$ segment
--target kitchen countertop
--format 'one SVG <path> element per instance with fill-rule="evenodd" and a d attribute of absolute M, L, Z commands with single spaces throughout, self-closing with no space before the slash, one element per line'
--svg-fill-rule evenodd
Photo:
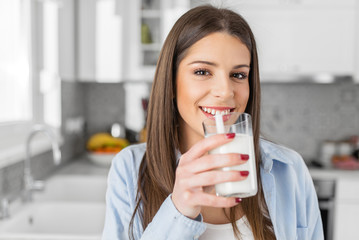
<path fill-rule="evenodd" d="M 327 180 L 334 179 L 332 180 L 343 179 L 359 179 L 359 170 L 344 170 L 332 168 L 321 168 L 309 167 L 309 171 L 313 179 L 318 180 Z"/>
<path fill-rule="evenodd" d="M 98 165 L 90 161 L 86 156 L 82 156 L 82 157 L 77 158 L 74 160 L 67 163 L 57 171 L 56 170 L 55 175 L 83 175 L 102 176 L 107 177 L 110 167 L 106 167 Z"/>
<path fill-rule="evenodd" d="M 90 161 L 85 155 L 74 160 L 68 163 L 58 170 L 55 174 L 58 175 L 85 175 L 100 176 L 107 177 L 108 173 L 110 167 L 100 166 Z M 350 178 L 354 178 L 359 179 L 359 170 L 343 170 L 332 168 L 323 168 L 313 167 L 309 166 L 308 168 L 311 175 L 313 179 L 318 180 L 326 180 L 333 179 L 333 180 L 346 178 L 346 179 Z"/>

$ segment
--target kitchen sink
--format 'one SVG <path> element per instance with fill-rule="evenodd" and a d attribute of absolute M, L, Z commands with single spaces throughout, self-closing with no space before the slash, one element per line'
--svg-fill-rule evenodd
<path fill-rule="evenodd" d="M 44 191 L 33 193 L 33 202 L 27 203 L 23 203 L 19 200 L 14 202 L 10 208 L 10 218 L 6 219 L 0 221 L 0 240 L 45 240 L 90 240 L 101 239 L 105 215 L 105 206 L 106 176 L 96 175 L 56 175 L 46 180 Z"/>
<path fill-rule="evenodd" d="M 44 239 L 51 240 L 67 239 L 78 240 L 88 240 L 101 239 L 103 227 L 105 211 L 105 204 L 100 202 L 68 202 L 35 202 L 22 206 L 20 210 L 9 219 L 0 223 L 0 240 L 31 239 L 36 239 L 40 240 Z"/>
<path fill-rule="evenodd" d="M 40 201 L 73 201 L 96 202 L 105 202 L 105 196 L 107 184 L 106 180 L 107 180 L 106 176 L 97 176 L 75 175 L 57 175 L 45 181 L 45 190 L 41 192 L 37 192 L 33 194 L 35 202 Z"/>

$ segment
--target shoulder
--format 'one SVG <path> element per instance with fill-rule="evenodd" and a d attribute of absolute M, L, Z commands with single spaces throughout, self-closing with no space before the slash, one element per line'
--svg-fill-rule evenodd
<path fill-rule="evenodd" d="M 297 234 L 297 238 L 303 234 L 308 234 L 304 239 L 312 239 L 313 231 L 318 231 L 314 233 L 320 236 L 320 214 L 317 197 L 311 176 L 303 159 L 297 152 L 287 147 L 268 141 L 260 139 L 261 161 L 261 175 L 263 190 L 274 227 L 279 238 L 284 239 L 289 236 L 294 239 L 295 234 Z M 283 215 L 283 209 L 288 209 Z M 322 237 L 318 238 L 314 239 L 323 239 Z"/>
<path fill-rule="evenodd" d="M 262 138 L 260 143 L 261 153 L 261 167 L 265 172 L 270 173 L 282 184 L 291 185 L 296 185 L 300 188 L 305 188 L 312 185 L 312 179 L 309 173 L 307 166 L 304 161 L 300 154 L 293 150 L 287 147 L 280 145 L 274 143 L 263 139 Z"/>
<path fill-rule="evenodd" d="M 137 144 L 131 145 L 127 147 L 122 150 L 113 158 L 110 172 L 114 175 L 123 179 L 123 180 L 127 179 L 128 181 L 130 178 L 135 186 L 137 183 L 138 174 L 139 168 L 146 150 L 146 143 Z"/>
<path fill-rule="evenodd" d="M 280 163 L 286 165 L 298 167 L 298 165 L 301 166 L 305 166 L 304 160 L 303 159 L 300 154 L 295 151 L 294 150 L 289 148 L 282 145 L 277 144 L 264 139 L 260 139 L 260 148 L 262 160 L 262 164 L 264 168 L 272 167 L 273 163 Z"/>
<path fill-rule="evenodd" d="M 140 143 L 142 144 L 137 144 L 131 145 L 125 148 L 118 153 L 114 158 L 112 162 L 113 165 L 122 164 L 120 163 L 127 164 L 132 164 L 139 165 L 143 157 L 146 150 L 146 143 Z"/>

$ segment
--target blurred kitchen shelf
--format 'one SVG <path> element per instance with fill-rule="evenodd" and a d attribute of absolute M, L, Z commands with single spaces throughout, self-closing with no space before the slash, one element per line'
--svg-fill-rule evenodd
<path fill-rule="evenodd" d="M 148 44 L 143 44 L 141 45 L 142 51 L 160 51 L 162 46 L 162 44 L 160 43 L 152 43 Z"/>
<path fill-rule="evenodd" d="M 142 16 L 140 17 L 145 18 L 160 18 L 161 16 L 161 12 L 160 10 L 146 9 L 147 10 L 142 10 L 141 13 Z"/>

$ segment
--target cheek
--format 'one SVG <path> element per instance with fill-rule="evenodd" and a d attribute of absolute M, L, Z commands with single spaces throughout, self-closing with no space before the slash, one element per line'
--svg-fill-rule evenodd
<path fill-rule="evenodd" d="M 240 104 L 242 110 L 244 111 L 247 105 L 249 99 L 250 91 L 249 87 L 250 86 L 239 89 L 236 93 L 236 102 Z"/>
<path fill-rule="evenodd" d="M 200 83 L 195 81 L 191 81 L 191 76 L 185 75 L 187 74 L 181 74 L 183 75 L 178 75 L 177 82 L 177 90 L 176 94 L 178 110 L 179 110 L 181 114 L 181 110 L 191 111 L 191 108 L 195 107 L 199 100 L 203 97 L 204 87 Z"/>
<path fill-rule="evenodd" d="M 185 91 L 184 91 L 179 88 L 176 89 L 178 89 L 176 97 L 177 103 L 177 107 L 180 115 L 183 116 L 184 110 L 185 110 L 185 106 L 188 105 L 187 100 L 186 102 L 187 97 L 186 96 Z"/>
<path fill-rule="evenodd" d="M 178 110 L 181 116 L 184 117 L 184 115 L 189 114 L 191 115 L 198 99 L 198 93 L 192 89 L 194 88 L 192 87 L 182 83 L 183 84 L 178 84 L 177 97 L 177 104 Z"/>
<path fill-rule="evenodd" d="M 185 80 L 186 78 L 182 74 L 178 74 L 176 84 L 176 98 L 177 106 L 180 116 L 184 117 L 183 116 L 183 115 L 186 111 L 185 112 L 185 107 L 188 106 L 190 101 L 189 102 L 190 95 L 188 89 L 188 87 Z"/>

